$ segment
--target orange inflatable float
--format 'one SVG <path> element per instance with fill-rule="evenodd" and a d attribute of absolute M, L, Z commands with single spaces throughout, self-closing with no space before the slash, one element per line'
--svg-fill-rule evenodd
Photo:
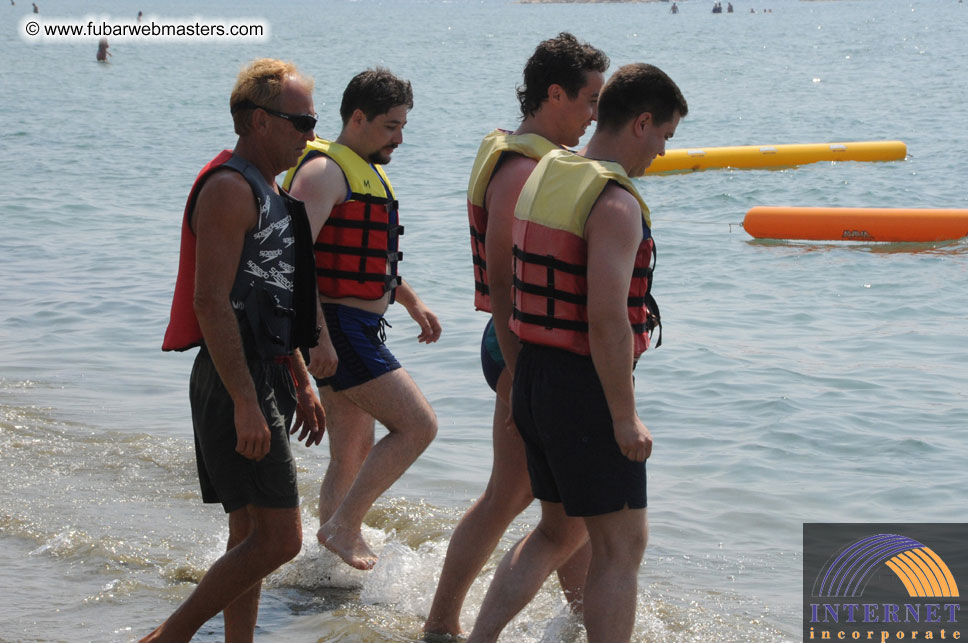
<path fill-rule="evenodd" d="M 968 209 L 904 209 L 882 208 L 804 207 L 757 206 L 750 209 L 744 218 L 743 227 L 753 238 L 761 239 L 878 241 L 883 242 L 928 242 L 959 239 L 968 235 Z"/>

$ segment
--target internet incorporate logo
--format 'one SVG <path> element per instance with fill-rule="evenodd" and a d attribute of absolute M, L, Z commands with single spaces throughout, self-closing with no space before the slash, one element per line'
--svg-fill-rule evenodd
<path fill-rule="evenodd" d="M 947 565 L 933 550 L 914 539 L 894 534 L 879 534 L 855 541 L 826 565 L 817 579 L 812 595 L 819 597 L 860 597 L 869 580 L 882 564 L 894 572 L 901 581 L 911 597 L 959 597 L 957 585 Z"/>
<path fill-rule="evenodd" d="M 958 618 L 964 605 L 956 578 L 968 576 L 968 525 L 952 523 L 891 525 L 804 523 L 804 641 L 828 640 L 898 641 L 962 640 Z"/>

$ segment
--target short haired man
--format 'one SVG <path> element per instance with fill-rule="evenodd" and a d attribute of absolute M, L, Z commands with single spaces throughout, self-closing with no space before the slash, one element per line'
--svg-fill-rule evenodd
<path fill-rule="evenodd" d="M 658 309 L 650 295 L 654 252 L 648 208 L 628 177 L 642 175 L 655 157 L 664 154 L 665 144 L 689 109 L 677 86 L 664 72 L 648 64 L 632 64 L 619 68 L 601 91 L 597 128 L 582 156 L 563 150 L 550 152 L 539 163 L 523 187 L 516 206 L 513 227 L 514 279 L 511 329 L 522 341 L 513 384 L 513 417 L 525 443 L 532 490 L 541 503 L 541 523 L 504 557 L 487 593 L 469 642 L 495 641 L 506 623 L 532 599 L 549 573 L 569 557 L 584 540 L 583 522 L 593 549 L 585 584 L 584 617 L 589 643 L 629 641 L 634 627 L 637 575 L 647 538 L 645 459 L 651 454 L 652 437 L 636 413 L 632 372 L 638 356 L 649 347 L 651 330 L 658 325 Z"/>
<path fill-rule="evenodd" d="M 437 318 L 398 274 L 398 236 L 403 232 L 392 187 L 382 168 L 403 140 L 402 132 L 413 104 L 411 85 L 384 69 L 372 69 L 354 76 L 344 92 L 340 110 L 343 126 L 335 142 L 320 139 L 310 142 L 296 167 L 290 170 L 284 182 L 296 197 L 305 200 L 315 242 L 318 290 L 328 332 L 310 355 L 310 371 L 315 376 L 329 420 L 330 462 L 320 489 L 318 541 L 353 567 L 370 570 L 377 560 L 360 533 L 363 518 L 376 499 L 398 479 L 431 442 L 437 431 L 436 416 L 420 390 L 386 347 L 383 315 L 391 302 L 400 301 L 420 327 L 419 342 L 436 343 L 441 331 Z M 374 420 L 379 420 L 390 432 L 374 445 Z"/>
<path fill-rule="evenodd" d="M 190 390 L 198 470 L 204 502 L 220 502 L 229 517 L 228 551 L 212 565 L 188 599 L 144 641 L 187 641 L 210 618 L 223 611 L 226 640 L 251 640 L 256 623 L 262 579 L 300 552 L 302 535 L 295 467 L 289 445 L 289 427 L 295 413 L 294 433 L 301 427 L 307 446 L 320 443 L 326 419 L 298 348 L 314 345 L 318 334 L 308 219 L 302 206 L 279 189 L 273 178 L 297 160 L 315 125 L 311 79 L 301 75 L 292 63 L 260 58 L 244 68 L 229 99 L 238 139 L 234 151 L 224 150 L 201 171 L 189 196 L 184 215 L 178 277 L 163 350 L 185 350 L 200 345 L 192 372 Z"/>
<path fill-rule="evenodd" d="M 576 146 L 588 125 L 596 119 L 598 97 L 609 62 L 606 54 L 566 32 L 539 43 L 524 67 L 523 82 L 517 91 L 523 120 L 514 132 L 497 129 L 486 136 L 481 144 L 469 181 L 468 202 L 475 281 L 475 308 L 492 314 L 482 337 L 481 358 L 485 378 L 496 394 L 492 428 L 494 448 L 491 478 L 483 494 L 460 520 L 451 538 L 435 597 L 424 628 L 426 632 L 455 635 L 461 632 L 460 611 L 467 592 L 511 521 L 534 500 L 528 481 L 523 442 L 515 429 L 508 424 L 511 377 L 520 345 L 508 328 L 511 311 L 512 257 L 511 226 L 515 204 L 522 186 L 544 153 L 563 146 Z M 580 605 L 588 552 L 587 546 L 557 571 L 567 599 L 576 607 Z"/>

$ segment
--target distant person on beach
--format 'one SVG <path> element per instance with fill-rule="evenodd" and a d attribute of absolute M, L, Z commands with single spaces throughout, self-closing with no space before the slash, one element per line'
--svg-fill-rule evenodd
<path fill-rule="evenodd" d="M 226 641 L 251 641 L 257 618 L 262 579 L 300 552 L 302 538 L 296 470 L 289 444 L 290 426 L 308 446 L 321 443 L 326 418 L 299 350 L 314 345 L 318 334 L 311 240 L 304 207 L 279 189 L 273 178 L 296 162 L 315 125 L 311 79 L 300 74 L 293 64 L 260 58 L 241 71 L 229 100 L 238 139 L 234 151 L 223 150 L 201 171 L 189 195 L 182 227 L 181 254 L 170 321 L 162 349 L 185 350 L 200 345 L 191 375 L 190 390 L 198 470 L 204 503 L 221 503 L 229 519 L 228 551 L 213 564 L 190 596 L 145 641 L 187 641 L 208 620 L 223 611 Z"/>
<path fill-rule="evenodd" d="M 530 601 L 549 575 L 583 544 L 587 535 L 592 545 L 584 592 L 584 619 L 589 643 L 629 641 L 634 628 L 637 594 L 637 574 L 647 539 L 645 460 L 652 454 L 652 436 L 637 414 L 632 371 L 639 357 L 651 345 L 651 331 L 659 325 L 658 308 L 650 294 L 655 253 L 648 209 L 629 177 L 641 176 L 674 133 L 688 106 L 676 84 L 660 69 L 641 63 L 622 66 L 608 81 L 601 92 L 596 130 L 582 155 L 558 149 L 544 156 L 526 182 L 516 203 L 512 234 L 515 260 L 511 330 L 521 340 L 512 389 L 513 417 L 524 441 L 532 490 L 541 503 L 541 522 L 504 557 L 495 574 L 468 642 L 496 641 L 503 628 Z"/>
<path fill-rule="evenodd" d="M 98 46 L 98 50 L 96 56 L 96 60 L 99 62 L 107 62 L 107 57 L 112 55 L 108 50 L 109 46 L 107 38 L 103 37 L 99 40 Z"/>
<path fill-rule="evenodd" d="M 330 462 L 320 489 L 318 541 L 352 567 L 364 570 L 372 568 L 377 559 L 360 532 L 365 514 L 376 501 L 409 467 L 437 435 L 437 417 L 416 384 L 385 345 L 386 309 L 397 300 L 419 326 L 418 342 L 434 343 L 442 332 L 437 318 L 398 274 L 400 225 L 397 198 L 383 169 L 403 139 L 403 132 L 413 101 L 411 84 L 378 67 L 356 75 L 345 88 L 340 108 L 343 128 L 334 142 L 316 137 L 283 181 L 295 197 L 305 200 L 315 241 L 318 291 L 328 333 L 321 334 L 320 345 L 310 353 L 310 372 L 316 376 L 320 394 L 329 418 Z M 390 432 L 374 445 L 375 419 Z"/>
<path fill-rule="evenodd" d="M 36 3 L 32 3 L 33 9 L 33 13 L 37 14 L 38 12 L 39 14 L 39 9 Z"/>
<path fill-rule="evenodd" d="M 143 15 L 142 11 L 139 10 L 138 14 L 137 15 L 137 21 L 139 24 L 142 20 Z"/>
<path fill-rule="evenodd" d="M 670 9 L 670 13 L 674 14 L 678 14 L 679 13 L 679 9 L 676 3 L 674 1 Z"/>
<path fill-rule="evenodd" d="M 514 132 L 499 129 L 488 134 L 480 145 L 469 183 L 468 203 L 475 282 L 475 308 L 491 313 L 481 341 L 481 362 L 487 384 L 496 392 L 492 431 L 494 452 L 491 476 L 485 491 L 458 523 L 450 542 L 434 600 L 423 629 L 428 633 L 460 635 L 460 613 L 466 594 L 511 521 L 533 501 L 521 438 L 509 420 L 509 399 L 512 375 L 519 347 L 518 339 L 508 330 L 511 306 L 512 258 L 511 230 L 514 208 L 522 185 L 544 154 L 563 145 L 575 146 L 597 114 L 597 102 L 609 61 L 603 52 L 565 32 L 539 44 L 525 65 L 522 84 L 517 91 L 523 120 Z M 567 601 L 580 608 L 585 573 L 590 550 L 585 547 L 557 570 Z"/>
<path fill-rule="evenodd" d="M 727 13 L 732 13 L 734 12 L 734 8 L 730 1 L 727 5 Z"/>

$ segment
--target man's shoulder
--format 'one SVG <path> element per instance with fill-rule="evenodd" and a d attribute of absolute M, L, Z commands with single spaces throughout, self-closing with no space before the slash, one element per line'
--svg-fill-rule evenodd
<path fill-rule="evenodd" d="M 199 221 L 203 219 L 221 230 L 223 235 L 233 229 L 246 230 L 255 225 L 258 214 L 255 192 L 244 176 L 237 171 L 231 171 L 231 168 L 220 168 L 211 174 L 199 191 L 191 216 L 191 225 L 197 235 L 199 231 Z"/>
<path fill-rule="evenodd" d="M 600 205 L 613 211 L 617 214 L 625 214 L 637 216 L 641 216 L 641 207 L 635 196 L 617 182 L 609 181 L 603 190 L 596 207 Z"/>
<path fill-rule="evenodd" d="M 251 186 L 245 176 L 238 170 L 229 166 L 223 165 L 212 170 L 201 187 L 199 193 L 200 198 L 204 195 L 208 197 L 215 195 L 221 198 L 230 198 L 237 195 L 251 196 L 253 192 Z"/>
<path fill-rule="evenodd" d="M 345 193 L 346 179 L 344 171 L 338 162 L 329 156 L 321 153 L 314 155 L 303 163 L 296 175 L 294 182 L 308 183 L 313 186 L 314 191 L 319 190 L 326 192 L 337 189 L 340 193 Z"/>
<path fill-rule="evenodd" d="M 505 157 L 498 166 L 491 181 L 500 179 L 503 177 L 520 177 L 527 178 L 538 164 L 538 160 L 524 154 L 517 152 L 510 151 L 505 153 Z"/>
<path fill-rule="evenodd" d="M 522 154 L 510 153 L 499 165 L 492 176 L 486 192 L 491 200 L 498 195 L 505 196 L 516 200 L 522 188 L 537 165 L 538 161 Z"/>
<path fill-rule="evenodd" d="M 617 183 L 609 182 L 603 190 L 590 211 L 586 226 L 586 233 L 593 233 L 597 231 L 602 235 L 625 237 L 641 225 L 642 211 L 636 198 Z"/>

